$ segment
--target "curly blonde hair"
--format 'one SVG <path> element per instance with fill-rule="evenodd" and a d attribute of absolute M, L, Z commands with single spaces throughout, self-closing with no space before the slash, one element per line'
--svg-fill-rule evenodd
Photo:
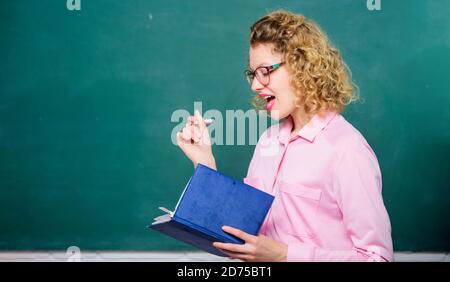
<path fill-rule="evenodd" d="M 254 47 L 260 44 L 273 44 L 273 51 L 282 54 L 288 71 L 291 75 L 290 83 L 295 92 L 296 98 L 295 104 L 299 107 L 303 106 L 306 114 L 310 116 L 328 110 L 342 112 L 346 106 L 357 98 L 354 92 L 356 86 L 352 83 L 350 71 L 342 59 L 337 49 L 333 46 L 317 24 L 307 19 L 302 15 L 297 15 L 281 9 L 268 14 L 257 21 L 251 26 L 250 39 L 250 46 Z M 258 109 L 263 109 L 265 100 L 257 95 L 252 98 L 253 105 Z"/>

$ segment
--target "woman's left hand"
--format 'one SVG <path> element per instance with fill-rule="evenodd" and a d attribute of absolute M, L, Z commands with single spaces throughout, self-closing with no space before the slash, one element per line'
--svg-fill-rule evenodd
<path fill-rule="evenodd" d="M 227 226 L 223 226 L 223 230 L 245 241 L 245 244 L 237 244 L 214 242 L 212 245 L 230 257 L 236 259 L 240 259 L 247 262 L 256 262 L 260 261 L 265 262 L 277 262 L 286 261 L 288 245 L 278 242 L 262 235 L 254 236 L 246 233 L 238 229 Z"/>

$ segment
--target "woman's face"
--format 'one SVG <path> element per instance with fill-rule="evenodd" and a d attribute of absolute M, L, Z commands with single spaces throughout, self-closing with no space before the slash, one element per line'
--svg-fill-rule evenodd
<path fill-rule="evenodd" d="M 282 66 L 274 70 L 270 74 L 270 80 L 269 84 L 265 86 L 260 83 L 255 76 L 251 85 L 251 89 L 260 96 L 266 99 L 266 108 L 270 113 L 271 118 L 278 120 L 282 119 L 292 114 L 296 110 L 294 89 L 290 86 L 290 76 L 284 64 Z M 250 47 L 249 54 L 249 66 L 252 71 L 261 66 L 270 66 L 279 63 L 283 61 L 282 55 L 277 53 L 272 52 L 273 44 L 258 44 L 258 45 Z M 271 96 L 276 98 L 267 98 Z"/>

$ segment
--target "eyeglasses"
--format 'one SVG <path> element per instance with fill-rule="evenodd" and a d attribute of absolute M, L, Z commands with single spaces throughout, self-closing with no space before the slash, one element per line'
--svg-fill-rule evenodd
<path fill-rule="evenodd" d="M 255 76 L 261 85 L 265 86 L 269 85 L 270 81 L 270 73 L 279 68 L 284 64 L 284 62 L 280 62 L 280 63 L 269 66 L 261 66 L 257 68 L 253 71 L 249 70 L 245 70 L 245 75 L 247 80 L 250 85 L 252 85 Z"/>

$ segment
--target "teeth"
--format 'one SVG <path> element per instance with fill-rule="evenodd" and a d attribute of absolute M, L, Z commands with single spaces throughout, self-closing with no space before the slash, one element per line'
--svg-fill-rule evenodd
<path fill-rule="evenodd" d="M 266 100 L 266 101 L 270 101 L 268 100 L 275 97 L 273 96 L 268 96 L 264 97 Z"/>

